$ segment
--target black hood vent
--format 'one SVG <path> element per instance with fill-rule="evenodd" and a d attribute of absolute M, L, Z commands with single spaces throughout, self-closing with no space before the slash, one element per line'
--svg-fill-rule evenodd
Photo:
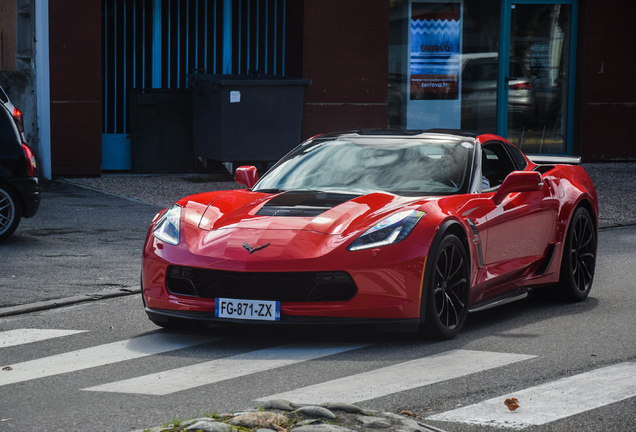
<path fill-rule="evenodd" d="M 353 194 L 330 193 L 315 191 L 290 191 L 278 195 L 266 203 L 256 214 L 262 216 L 282 216 L 305 217 L 315 217 L 334 207 L 352 199 L 359 197 L 361 195 Z"/>

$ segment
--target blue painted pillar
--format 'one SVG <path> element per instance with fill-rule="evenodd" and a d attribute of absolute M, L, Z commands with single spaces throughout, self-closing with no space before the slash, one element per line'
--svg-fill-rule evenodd
<path fill-rule="evenodd" d="M 161 0 L 154 0 L 153 5 L 153 30 L 152 53 L 152 88 L 161 88 L 161 14 Z"/>
<path fill-rule="evenodd" d="M 232 74 L 232 0 L 224 0 L 223 7 L 223 65 L 222 70 L 224 74 Z"/>

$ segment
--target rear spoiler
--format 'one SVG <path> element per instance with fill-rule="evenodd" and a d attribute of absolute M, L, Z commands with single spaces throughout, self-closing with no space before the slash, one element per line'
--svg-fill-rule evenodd
<path fill-rule="evenodd" d="M 538 164 L 544 164 L 553 165 L 558 164 L 575 165 L 579 165 L 581 162 L 581 156 L 567 156 L 545 155 L 526 155 L 533 163 Z"/>

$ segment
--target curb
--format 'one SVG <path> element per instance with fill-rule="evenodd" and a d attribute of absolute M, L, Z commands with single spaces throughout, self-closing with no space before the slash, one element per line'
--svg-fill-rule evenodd
<path fill-rule="evenodd" d="M 163 205 L 155 204 L 128 197 L 129 196 L 108 192 L 104 190 L 95 188 L 89 186 L 73 183 L 68 181 L 63 178 L 57 178 L 50 181 L 57 182 L 91 191 L 104 194 L 110 196 L 127 200 L 135 203 L 140 204 L 151 206 L 159 207 L 163 208 Z"/>
<path fill-rule="evenodd" d="M 53 300 L 42 301 L 34 303 L 3 308 L 0 308 L 0 318 L 5 317 L 33 312 L 47 310 L 65 306 L 87 302 L 132 295 L 141 293 L 141 287 L 133 287 L 129 288 L 121 288 L 121 289 L 81 295 Z"/>
<path fill-rule="evenodd" d="M 599 231 L 604 230 L 606 230 L 616 228 L 629 227 L 636 226 L 636 221 L 626 221 L 628 222 L 616 223 L 611 223 L 599 224 Z"/>

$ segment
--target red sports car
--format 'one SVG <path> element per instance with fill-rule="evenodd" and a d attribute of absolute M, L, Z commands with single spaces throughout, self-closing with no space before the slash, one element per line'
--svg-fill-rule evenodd
<path fill-rule="evenodd" d="M 548 286 L 578 301 L 587 297 L 593 281 L 597 247 L 597 199 L 593 183 L 582 167 L 562 163 L 575 162 L 575 158 L 544 157 L 543 164 L 536 164 L 502 137 L 441 130 L 417 131 L 372 130 L 315 136 L 298 146 L 258 180 L 256 167 L 239 167 L 234 178 L 247 189 L 204 193 L 186 197 L 157 215 L 150 226 L 143 253 L 142 294 L 148 317 L 161 327 L 183 327 L 220 321 L 281 324 L 340 323 L 367 323 L 408 328 L 421 327 L 431 338 L 453 338 L 460 331 L 469 312 L 481 310 L 525 297 L 532 288 Z"/>

